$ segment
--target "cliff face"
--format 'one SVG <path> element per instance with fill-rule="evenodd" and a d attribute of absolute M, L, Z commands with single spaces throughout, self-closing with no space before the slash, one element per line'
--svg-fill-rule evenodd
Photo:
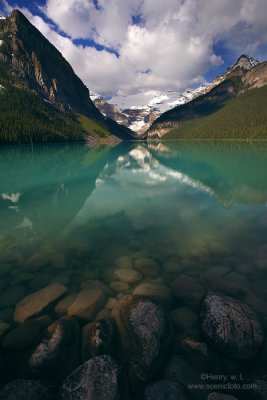
<path fill-rule="evenodd" d="M 50 115 L 62 110 L 62 114 L 70 114 L 72 119 L 74 118 L 78 130 L 83 130 L 85 136 L 89 135 L 97 139 L 110 136 L 116 136 L 123 140 L 131 140 L 137 138 L 131 130 L 102 115 L 90 98 L 88 89 L 75 73 L 70 65 L 61 54 L 27 19 L 20 11 L 14 10 L 8 18 L 0 20 L 0 84 L 13 90 L 24 89 L 39 98 L 38 108 L 44 109 L 42 103 L 48 104 L 55 108 L 46 112 Z M 31 106 L 32 121 L 36 120 L 37 125 L 39 116 Z M 23 118 L 19 110 L 12 110 L 12 98 L 10 112 L 15 112 L 17 120 Z M 44 115 L 41 122 L 44 128 L 48 119 Z M 12 128 L 16 121 L 8 121 L 8 126 Z M 53 125 L 57 125 L 56 116 Z M 1 133 L 6 136 L 6 131 Z"/>
<path fill-rule="evenodd" d="M 4 53 L 0 53 L 0 58 L 8 64 L 18 77 L 22 78 L 28 87 L 33 90 L 52 103 L 67 110 L 71 110 L 91 117 L 100 118 L 100 114 L 92 102 L 89 96 L 89 90 L 77 76 L 70 65 L 56 48 L 34 27 L 20 11 L 14 10 L 8 19 L 2 21 L 2 32 L 5 49 Z"/>

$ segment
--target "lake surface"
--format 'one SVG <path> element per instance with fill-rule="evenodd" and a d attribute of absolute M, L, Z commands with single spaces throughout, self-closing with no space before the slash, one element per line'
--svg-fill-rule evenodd
<path fill-rule="evenodd" d="M 120 280 L 114 273 L 126 259 L 117 260 L 126 255 L 134 260 L 146 258 L 154 261 L 157 267 L 139 271 L 143 276 L 120 289 L 113 285 L 111 297 L 116 298 L 132 292 L 143 282 L 153 282 L 168 288 L 179 275 L 189 276 L 205 290 L 214 289 L 244 300 L 263 315 L 267 298 L 267 144 L 262 142 L 192 142 L 132 143 L 120 144 L 114 147 L 103 145 L 92 148 L 82 144 L 9 147 L 0 147 L 0 320 L 12 323 L 14 308 L 21 298 L 46 286 L 52 282 L 58 282 L 68 287 L 70 293 L 77 293 L 85 280 L 92 279 L 99 280 L 109 285 Z M 175 307 L 187 308 L 197 315 L 199 308 L 185 297 L 176 302 Z M 195 331 L 198 323 L 192 320 L 190 326 L 178 321 L 181 330 Z"/>

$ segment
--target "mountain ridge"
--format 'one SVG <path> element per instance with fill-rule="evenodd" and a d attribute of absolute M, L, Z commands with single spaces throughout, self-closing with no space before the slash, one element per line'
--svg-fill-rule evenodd
<path fill-rule="evenodd" d="M 206 93 L 181 106 L 174 108 L 163 114 L 155 121 L 147 132 L 150 139 L 163 137 L 171 139 L 188 138 L 260 138 L 267 138 L 267 113 L 262 105 L 266 102 L 267 97 L 267 62 L 263 62 L 249 68 L 243 65 L 230 69 L 218 79 L 217 85 L 215 85 Z"/>
<path fill-rule="evenodd" d="M 64 113 L 64 118 L 70 118 L 79 132 L 79 140 L 83 140 L 87 136 L 96 138 L 111 137 L 116 137 L 120 139 L 131 139 L 135 138 L 134 134 L 127 128 L 103 116 L 91 100 L 89 90 L 75 73 L 70 65 L 61 54 L 28 20 L 19 10 L 13 10 L 10 16 L 4 19 L 0 19 L 0 41 L 1 85 L 8 90 L 19 89 L 30 92 L 32 96 L 38 96 L 46 105 L 39 103 L 38 107 L 42 112 L 42 120 L 51 114 L 48 105 L 53 106 L 58 111 Z M 32 129 L 32 140 L 39 140 Z M 90 123 L 84 123 L 84 118 L 90 119 Z M 17 132 L 21 123 L 17 122 L 16 126 Z M 22 115 L 17 115 L 18 121 L 22 119 Z M 34 109 L 28 113 L 33 117 Z M 12 122 L 10 115 L 8 125 Z M 35 114 L 36 122 L 40 122 Z M 23 122 L 23 130 L 27 126 Z M 46 140 L 43 132 L 41 137 Z M 7 112 L 6 108 L 1 112 Z M 68 135 L 64 138 L 68 141 Z M 26 92 L 25 97 L 30 94 Z M 0 93 L 3 95 L 3 88 Z"/>

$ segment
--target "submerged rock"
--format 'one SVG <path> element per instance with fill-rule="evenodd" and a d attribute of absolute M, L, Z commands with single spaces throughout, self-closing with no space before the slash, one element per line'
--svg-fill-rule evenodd
<path fill-rule="evenodd" d="M 106 355 L 102 356 L 98 356 L 91 359 L 82 365 L 68 376 L 64 382 L 62 388 L 62 396 L 63 400 L 120 400 L 125 399 L 123 391 L 122 372 L 121 368 L 114 359 L 109 356 Z"/>
<path fill-rule="evenodd" d="M 98 279 L 89 279 L 84 282 L 82 282 L 81 287 L 82 290 L 92 290 L 97 289 L 101 290 L 107 295 L 111 294 L 110 293 L 110 291 L 107 285 L 106 286 L 103 282 L 96 280 Z"/>
<path fill-rule="evenodd" d="M 36 374 L 44 374 L 52 372 L 57 368 L 61 368 L 62 369 L 66 367 L 65 362 L 73 357 L 73 353 L 78 354 L 79 333 L 80 331 L 78 321 L 73 317 L 64 317 L 52 325 L 51 332 L 48 329 L 46 336 L 35 349 L 29 360 L 29 366 L 32 372 Z"/>
<path fill-rule="evenodd" d="M 149 277 L 155 277 L 159 274 L 160 270 L 160 268 L 158 264 L 153 260 L 148 258 L 140 258 L 135 261 L 135 269 L 141 272 L 144 276 Z"/>
<path fill-rule="evenodd" d="M 91 357 L 102 355 L 107 355 L 114 356 L 116 351 L 117 332 L 117 328 L 114 320 L 110 318 L 105 318 L 107 319 L 102 319 L 91 324 L 89 328 L 85 331 L 83 347 L 83 360 L 87 360 Z"/>
<path fill-rule="evenodd" d="M 55 312 L 60 316 L 63 316 L 67 314 L 67 310 L 76 299 L 78 295 L 78 293 L 73 293 L 65 297 L 57 304 L 55 308 Z"/>
<path fill-rule="evenodd" d="M 172 336 L 172 331 L 170 322 L 164 309 L 159 305 L 146 298 L 139 296 L 128 296 L 121 305 L 120 312 L 120 317 L 128 333 L 129 338 L 125 352 L 128 364 L 128 371 L 133 391 L 138 390 L 138 385 L 152 378 L 164 364 L 168 356 L 171 344 Z"/>
<path fill-rule="evenodd" d="M 140 295 L 150 297 L 153 299 L 157 300 L 165 306 L 168 307 L 171 305 L 172 299 L 172 294 L 170 289 L 163 285 L 149 282 L 148 283 L 144 283 L 139 285 L 134 289 L 133 294 L 136 295 Z"/>
<path fill-rule="evenodd" d="M 111 294 L 111 292 L 107 285 L 106 285 L 102 282 L 98 280 L 97 280 L 92 279 L 84 281 L 81 285 L 81 289 L 84 290 L 97 290 L 95 289 L 102 290 L 105 294 L 106 296 L 110 296 Z"/>
<path fill-rule="evenodd" d="M 191 398 L 185 386 L 179 383 L 168 380 L 161 380 L 151 384 L 146 388 L 143 399 L 146 400 L 156 400 L 154 399 L 161 400 L 190 400 Z"/>
<path fill-rule="evenodd" d="M 16 306 L 14 314 L 14 320 L 21 323 L 25 321 L 25 320 L 38 314 L 46 308 L 50 304 L 59 298 L 67 291 L 66 287 L 60 284 L 56 283 L 52 283 L 46 287 L 23 298 Z"/>
<path fill-rule="evenodd" d="M 93 320 L 97 312 L 104 304 L 106 298 L 104 292 L 100 289 L 94 289 L 92 290 L 82 290 L 78 295 L 72 304 L 68 307 L 67 311 L 68 315 L 73 315 L 88 321 Z"/>
<path fill-rule="evenodd" d="M 110 297 L 105 304 L 104 308 L 110 310 L 111 310 L 116 307 L 118 307 L 118 300 L 114 298 Z"/>
<path fill-rule="evenodd" d="M 196 280 L 186 275 L 182 274 L 176 278 L 172 285 L 172 290 L 175 297 L 184 301 L 188 306 L 197 307 L 199 306 L 201 299 L 205 293 L 203 288 L 196 282 Z"/>
<path fill-rule="evenodd" d="M 187 352 L 191 353 L 205 360 L 208 360 L 211 356 L 208 345 L 204 342 L 198 339 L 193 338 L 189 337 L 185 337 L 181 342 L 181 348 L 183 349 Z"/>
<path fill-rule="evenodd" d="M 118 258 L 117 258 L 115 262 L 116 266 L 121 269 L 121 268 L 123 269 L 124 268 L 129 269 L 133 268 L 134 264 L 133 258 L 128 256 L 122 256 Z"/>
<path fill-rule="evenodd" d="M 130 286 L 129 284 L 119 281 L 114 281 L 110 283 L 110 287 L 114 292 L 119 293 L 123 293 L 129 290 Z"/>
<path fill-rule="evenodd" d="M 64 254 L 57 254 L 51 257 L 51 263 L 52 267 L 62 269 L 66 268 L 66 262 Z"/>
<path fill-rule="evenodd" d="M 37 255 L 32 255 L 24 264 L 24 269 L 31 272 L 35 272 L 40 270 L 47 266 L 49 263 L 49 257 L 45 256 Z"/>
<path fill-rule="evenodd" d="M 6 335 L 1 345 L 5 348 L 18 349 L 30 346 L 39 336 L 43 328 L 43 324 L 38 320 L 30 319 L 25 322 L 14 329 Z"/>
<path fill-rule="evenodd" d="M 39 381 L 35 380 L 29 380 L 19 379 L 9 383 L 3 388 L 0 391 L 0 400 L 52 400 L 51 394 L 48 388 Z"/>
<path fill-rule="evenodd" d="M 247 304 L 219 293 L 213 292 L 208 292 L 203 301 L 201 313 L 201 328 L 204 335 L 214 346 L 229 356 L 241 360 L 247 360 L 256 356 L 264 341 L 264 335 L 262 327 L 256 314 Z"/>
<path fill-rule="evenodd" d="M 116 279 L 125 283 L 132 284 L 137 282 L 141 280 L 142 278 L 142 274 L 139 272 L 133 269 L 128 269 L 124 268 L 122 269 L 118 269 L 114 271 L 114 276 Z"/>

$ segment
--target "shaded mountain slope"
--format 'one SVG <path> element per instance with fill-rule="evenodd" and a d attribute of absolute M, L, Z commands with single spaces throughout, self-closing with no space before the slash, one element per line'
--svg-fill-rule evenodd
<path fill-rule="evenodd" d="M 267 81 L 267 63 L 263 62 L 248 70 L 242 68 L 238 68 L 225 76 L 225 79 L 207 93 L 199 97 L 184 105 L 176 107 L 160 116 L 154 123 L 148 132 L 149 138 L 160 138 L 164 136 L 164 139 L 182 139 L 186 138 L 193 139 L 204 138 L 212 139 L 229 139 L 233 138 L 238 139 L 263 138 L 267 138 L 267 113 L 266 109 L 267 91 L 266 87 Z"/>
<path fill-rule="evenodd" d="M 88 131 L 93 136 L 98 137 L 98 131 L 105 130 L 105 136 L 114 135 L 122 139 L 133 139 L 132 132 L 125 127 L 113 122 L 103 116 L 91 101 L 88 89 L 77 76 L 70 65 L 61 54 L 27 19 L 20 11 L 14 10 L 9 17 L 0 21 L 0 79 L 1 85 L 0 90 L 1 102 L 10 100 L 9 109 L 13 111 L 13 124 L 17 135 L 12 140 L 27 141 L 27 127 L 21 121 L 24 117 L 21 113 L 26 111 L 15 109 L 16 101 L 13 102 L 11 96 L 4 94 L 6 90 L 15 96 L 13 89 L 21 90 L 21 95 L 15 94 L 28 104 L 28 98 L 31 97 L 30 102 L 39 103 L 37 112 L 29 106 L 27 113 L 28 120 L 36 121 L 34 132 L 30 127 L 30 136 L 33 141 L 39 141 L 41 136 L 43 140 L 51 140 L 54 134 L 50 128 L 50 124 L 60 131 L 54 140 L 80 140 L 86 137 L 86 130 L 80 123 L 79 115 L 84 115 L 99 126 L 99 130 Z M 56 121 L 57 118 L 62 119 L 72 130 L 77 131 L 74 135 L 61 131 L 61 124 Z M 47 121 L 48 136 L 44 135 L 45 126 Z M 3 141 L 3 128 L 0 133 Z M 47 103 L 43 107 L 40 102 Z M 9 127 L 12 121 L 7 122 Z M 39 98 L 34 100 L 32 96 Z M 5 112 L 1 108 L 0 113 Z M 42 110 L 40 118 L 40 109 Z"/>

